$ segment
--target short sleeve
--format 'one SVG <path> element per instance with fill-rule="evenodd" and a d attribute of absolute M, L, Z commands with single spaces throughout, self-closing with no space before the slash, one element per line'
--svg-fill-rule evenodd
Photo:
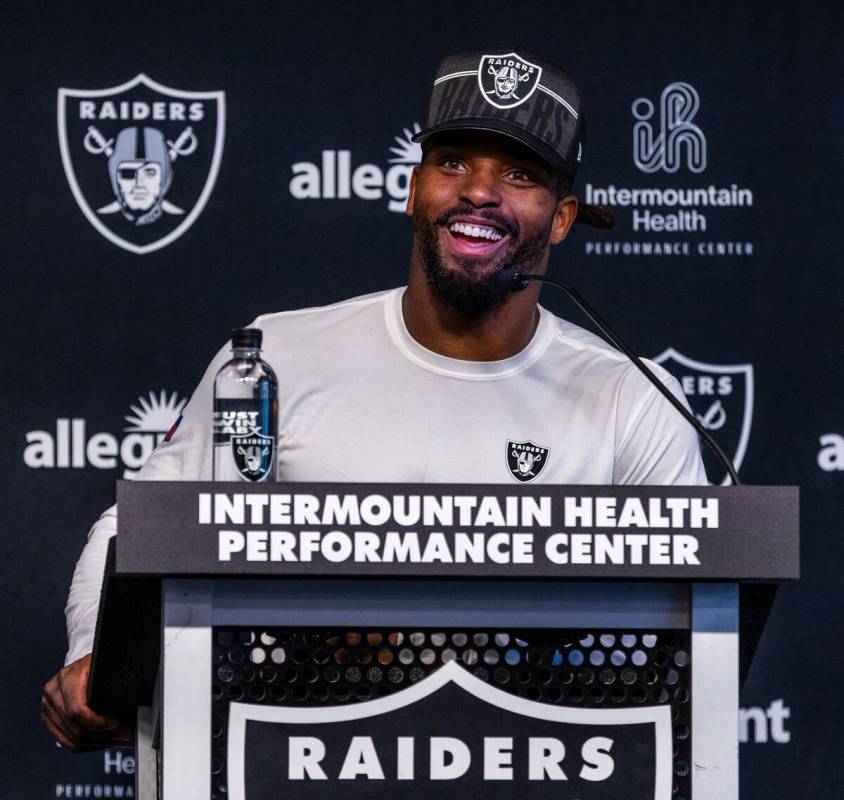
<path fill-rule="evenodd" d="M 617 433 L 614 464 L 614 483 L 621 485 L 708 485 L 701 454 L 699 437 L 692 427 L 656 388 L 631 366 L 634 371 L 624 380 L 628 385 L 622 392 L 622 397 L 635 397 L 622 404 L 630 411 L 619 415 L 620 429 Z M 688 408 L 688 404 L 677 380 L 663 370 L 653 365 L 664 385 Z"/>

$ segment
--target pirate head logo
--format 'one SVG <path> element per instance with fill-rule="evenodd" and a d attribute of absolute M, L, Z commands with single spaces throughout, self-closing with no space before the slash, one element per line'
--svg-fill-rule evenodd
<path fill-rule="evenodd" d="M 524 59 L 516 53 L 500 55 L 482 55 L 478 73 L 479 86 L 484 97 L 491 105 L 501 109 L 508 109 L 519 105 L 527 100 L 537 88 L 542 71 L 542 68 Z"/>
<path fill-rule="evenodd" d="M 191 126 L 187 126 L 175 142 L 167 140 L 159 129 L 148 127 L 131 127 L 122 129 L 115 139 L 106 140 L 95 126 L 90 126 L 83 140 L 84 148 L 91 154 L 104 154 L 108 159 L 108 175 L 116 200 L 96 210 L 98 215 L 105 215 L 120 212 L 129 221 L 139 226 L 155 223 L 164 214 L 183 215 L 184 211 L 165 198 L 173 179 L 173 163 L 177 157 L 190 155 L 197 149 L 198 141 Z"/>
<path fill-rule="evenodd" d="M 256 429 L 250 433 L 238 436 L 234 435 L 230 437 L 230 443 L 233 459 L 239 473 L 245 480 L 254 481 L 261 481 L 265 479 L 271 468 L 275 455 L 274 438 L 262 434 Z"/>
<path fill-rule="evenodd" d="M 678 379 L 691 409 L 705 429 L 709 431 L 732 461 L 735 469 L 739 470 L 746 452 L 751 428 L 753 408 L 753 364 L 717 365 L 697 361 L 685 356 L 671 347 L 652 360 L 664 367 Z M 703 455 L 708 478 L 715 484 L 726 484 L 731 481 L 720 464 L 706 448 Z"/>
<path fill-rule="evenodd" d="M 530 441 L 520 442 L 515 442 L 507 440 L 507 464 L 511 475 L 520 482 L 528 482 L 536 478 L 543 470 L 548 460 L 549 448 L 536 445 Z"/>
<path fill-rule="evenodd" d="M 191 226 L 207 202 L 218 173 L 224 137 L 224 92 L 185 92 L 162 86 L 141 74 L 124 85 L 102 90 L 59 89 L 58 102 L 59 139 L 64 167 L 72 192 L 84 214 L 99 232 L 119 247 L 140 254 L 157 250 L 175 240 Z"/>

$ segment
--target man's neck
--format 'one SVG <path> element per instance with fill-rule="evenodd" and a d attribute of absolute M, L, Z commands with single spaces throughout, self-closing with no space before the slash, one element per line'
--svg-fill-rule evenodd
<path fill-rule="evenodd" d="M 537 283 L 531 284 L 526 290 L 512 295 L 500 307 L 478 314 L 467 314 L 446 304 L 433 294 L 424 275 L 411 268 L 402 308 L 405 324 L 411 336 L 427 349 L 447 357 L 470 361 L 496 361 L 514 356 L 528 345 L 536 329 L 539 318 L 537 304 L 540 287 Z"/>

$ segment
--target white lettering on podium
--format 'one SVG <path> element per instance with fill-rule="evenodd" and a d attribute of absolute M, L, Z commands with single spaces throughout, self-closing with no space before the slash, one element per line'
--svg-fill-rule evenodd
<path fill-rule="evenodd" d="M 627 528 L 631 527 L 650 528 L 680 528 L 684 527 L 701 528 L 719 528 L 719 498 L 684 497 L 648 498 L 644 502 L 641 498 L 632 497 L 619 500 L 613 497 L 566 496 L 563 501 L 563 526 L 567 528 Z"/>
<path fill-rule="evenodd" d="M 484 780 L 513 780 L 512 758 L 513 737 L 484 737 Z"/>
<path fill-rule="evenodd" d="M 414 737 L 397 737 L 397 780 L 414 780 Z"/>
<path fill-rule="evenodd" d="M 664 534 L 615 534 L 557 533 L 550 535 L 545 544 L 545 556 L 552 564 L 598 564 L 701 565 L 697 555 L 699 543 L 696 537 L 686 534 L 671 536 Z"/>
<path fill-rule="evenodd" d="M 563 742 L 553 737 L 532 737 L 529 742 L 529 780 L 533 781 L 546 779 L 555 780 L 568 780 L 560 765 L 565 756 L 565 746 Z"/>
<path fill-rule="evenodd" d="M 212 519 L 211 514 L 211 497 L 210 493 L 199 493 L 198 498 L 199 510 L 198 514 L 199 524 L 210 524 Z"/>
<path fill-rule="evenodd" d="M 401 532 L 389 531 L 382 536 L 370 531 L 355 532 L 307 530 L 296 532 L 281 530 L 239 530 L 223 529 L 218 532 L 218 561 L 231 561 L 234 555 L 241 554 L 246 562 L 309 562 L 320 559 L 333 563 L 403 563 L 418 564 L 455 563 L 534 564 L 534 534 L 501 532 L 490 535 L 457 531 L 448 537 L 442 532 L 431 532 L 425 539 L 413 531 Z M 544 556 L 551 564 L 598 565 L 612 564 L 698 566 L 699 539 L 689 534 L 650 534 L 554 533 L 545 541 Z"/>
<path fill-rule="evenodd" d="M 232 530 L 220 530 L 218 538 L 218 561 L 230 561 L 233 553 L 243 552 L 245 545 L 245 538 L 242 533 Z"/>
<path fill-rule="evenodd" d="M 612 739 L 605 737 L 592 737 L 584 743 L 581 753 L 585 763 L 581 769 L 579 775 L 583 779 L 596 782 L 605 780 L 611 776 L 614 770 L 614 762 L 609 752 L 614 743 Z"/>
<path fill-rule="evenodd" d="M 341 780 L 355 780 L 360 774 L 368 779 L 383 780 L 385 776 L 376 752 L 372 737 L 366 736 L 354 736 L 349 746 L 338 777 Z"/>
<path fill-rule="evenodd" d="M 427 775 L 418 776 L 414 760 L 417 741 L 413 736 L 396 736 L 396 747 L 386 749 L 379 755 L 377 741 L 370 736 L 353 736 L 348 741 L 340 768 L 336 775 L 327 775 L 323 764 L 327 754 L 326 744 L 321 738 L 310 736 L 288 736 L 288 779 L 292 781 L 325 780 L 335 777 L 340 780 L 384 780 L 388 776 L 401 780 L 428 779 L 432 781 L 451 781 L 461 779 L 470 769 L 476 755 L 481 761 L 483 781 L 512 781 L 524 775 L 517 775 L 514 766 L 514 750 L 527 744 L 527 776 L 530 781 L 564 781 L 569 780 L 561 765 L 566 756 L 565 742 L 553 737 L 531 737 L 517 742 L 513 737 L 491 736 L 482 738 L 482 752 L 475 754 L 465 740 L 449 736 L 430 736 L 427 742 L 428 754 Z M 615 740 L 602 736 L 592 736 L 581 745 L 579 777 L 590 782 L 606 781 L 613 773 L 615 765 L 611 752 Z M 395 752 L 395 761 L 382 755 Z"/>
<path fill-rule="evenodd" d="M 453 780 L 461 777 L 469 770 L 471 763 L 471 753 L 468 746 L 461 740 L 454 737 L 430 737 L 430 780 Z"/>
<path fill-rule="evenodd" d="M 551 497 L 444 496 L 395 495 L 389 497 L 377 494 L 360 496 L 352 494 L 343 495 L 329 494 L 322 498 L 309 494 L 263 493 L 225 493 L 219 492 L 207 499 L 202 494 L 199 508 L 200 524 L 209 524 L 207 501 L 212 503 L 211 516 L 216 524 L 250 525 L 339 526 L 348 525 L 378 527 L 389 525 L 405 527 L 420 525 L 426 528 L 459 526 L 469 528 L 498 527 L 550 527 L 552 523 Z M 59 452 L 59 459 L 66 459 L 70 456 Z"/>
<path fill-rule="evenodd" d="M 288 743 L 288 780 L 327 780 L 327 776 L 319 764 L 325 756 L 326 750 L 324 743 L 316 737 L 296 736 L 290 736 Z"/>

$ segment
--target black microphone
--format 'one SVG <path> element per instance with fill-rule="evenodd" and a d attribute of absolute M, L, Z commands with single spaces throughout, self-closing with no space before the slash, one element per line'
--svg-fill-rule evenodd
<path fill-rule="evenodd" d="M 532 280 L 550 284 L 563 290 L 603 333 L 616 348 L 629 358 L 632 362 L 684 418 L 715 453 L 729 475 L 734 485 L 741 485 L 734 467 L 715 440 L 701 424 L 644 363 L 580 293 L 573 287 L 551 277 L 522 272 L 515 269 L 507 269 L 499 273 L 497 277 L 500 288 L 504 291 L 515 292 L 525 290 Z"/>

